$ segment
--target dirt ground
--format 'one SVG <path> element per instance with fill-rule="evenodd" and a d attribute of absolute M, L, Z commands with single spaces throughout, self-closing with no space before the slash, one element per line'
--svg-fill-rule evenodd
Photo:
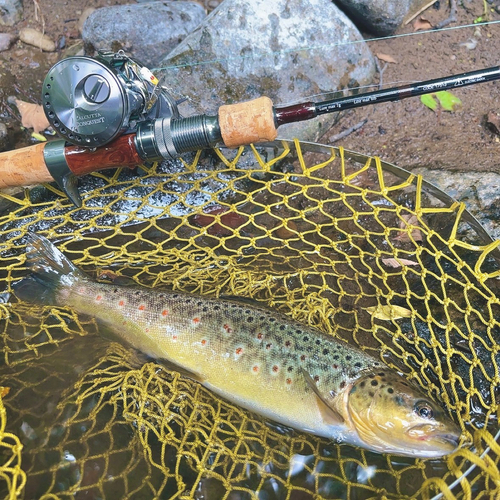
<path fill-rule="evenodd" d="M 367 122 L 361 129 L 336 143 L 354 151 L 379 156 L 404 168 L 427 167 L 454 170 L 500 171 L 498 156 L 500 149 L 500 139 L 486 127 L 486 116 L 490 111 L 499 112 L 500 82 L 492 82 L 459 89 L 454 92 L 462 101 L 462 110 L 452 113 L 446 112 L 436 113 L 424 106 L 418 97 L 395 103 L 380 104 L 347 112 L 336 126 L 326 133 L 321 142 L 328 143 L 331 137 L 366 118 Z M 489 21 L 500 21 L 500 16 L 491 4 L 482 0 L 462 0 L 459 4 L 457 21 L 449 25 L 448 29 L 367 42 L 373 53 L 390 55 L 397 62 L 388 64 L 383 74 L 384 85 L 396 86 L 411 82 L 480 69 L 497 65 L 500 51 L 500 25 L 479 26 L 473 24 L 478 17 L 485 17 L 484 9 L 487 5 Z M 25 18 L 14 27 L 1 29 L 15 33 L 25 26 L 41 29 L 61 46 L 57 53 L 44 53 L 17 41 L 10 50 L 0 53 L 0 119 L 8 125 L 10 140 L 9 149 L 29 144 L 31 139 L 28 131 L 21 131 L 17 110 L 7 103 L 8 95 L 16 95 L 22 99 L 39 102 L 41 84 L 48 69 L 60 58 L 81 44 L 77 27 L 78 20 L 84 8 L 129 3 L 129 0 L 25 0 Z M 449 12 L 448 2 L 441 0 L 421 15 L 434 25 L 446 18 Z M 414 25 L 410 24 L 397 31 L 401 36 L 415 33 Z M 217 0 L 204 0 L 204 4 L 209 10 L 218 4 Z M 471 26 L 457 29 L 465 24 Z"/>

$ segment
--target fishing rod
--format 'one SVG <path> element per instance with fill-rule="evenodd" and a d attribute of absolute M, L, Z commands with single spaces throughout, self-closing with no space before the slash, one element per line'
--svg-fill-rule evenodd
<path fill-rule="evenodd" d="M 76 56 L 61 60 L 50 69 L 43 83 L 42 97 L 44 111 L 51 125 L 63 139 L 40 144 L 0 154 L 0 188 L 29 185 L 55 181 L 78 208 L 82 203 L 77 187 L 77 177 L 93 172 L 114 167 L 135 167 L 145 162 L 176 158 L 187 152 L 221 145 L 230 148 L 276 139 L 279 127 L 285 124 L 308 120 L 320 115 L 384 102 L 388 102 L 464 86 L 500 79 L 500 66 L 411 84 L 319 102 L 310 101 L 286 106 L 274 106 L 270 98 L 262 97 L 246 102 L 220 106 L 216 116 L 203 114 L 186 117 L 179 115 L 178 104 L 149 69 L 121 52 L 100 52 L 96 57 Z"/>

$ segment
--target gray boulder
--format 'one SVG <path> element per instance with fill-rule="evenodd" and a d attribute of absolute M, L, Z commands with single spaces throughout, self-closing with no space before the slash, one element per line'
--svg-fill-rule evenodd
<path fill-rule="evenodd" d="M 0 25 L 4 25 L 11 26 L 21 20 L 23 16 L 23 6 L 21 0 L 0 0 Z"/>
<path fill-rule="evenodd" d="M 184 116 L 196 113 L 215 114 L 220 105 L 241 102 L 264 95 L 270 97 L 275 105 L 283 105 L 311 99 L 324 100 L 332 97 L 332 93 L 347 88 L 361 86 L 371 82 L 375 69 L 374 59 L 358 31 L 349 19 L 330 0 L 225 0 L 205 20 L 202 24 L 162 60 L 160 70 L 166 74 L 165 85 L 177 93 L 173 97 L 187 96 L 188 100 L 180 109 Z M 334 115 L 324 115 L 309 121 L 279 127 L 279 137 L 287 138 L 298 137 L 304 140 L 317 140 L 333 123 Z M 310 97 L 322 93 L 330 93 L 319 97 Z"/>
<path fill-rule="evenodd" d="M 411 12 L 415 12 L 429 1 L 425 0 L 334 0 L 337 5 L 354 21 L 359 28 L 375 35 L 382 36 L 386 36 L 392 34 L 401 24 L 406 16 Z"/>
<path fill-rule="evenodd" d="M 88 51 L 97 50 L 111 50 L 116 51 L 121 49 L 147 66 L 155 66 L 164 55 L 170 51 L 194 29 L 206 16 L 204 8 L 198 3 L 181 1 L 157 1 L 145 3 L 105 7 L 94 11 L 85 21 L 82 32 L 82 37 Z"/>

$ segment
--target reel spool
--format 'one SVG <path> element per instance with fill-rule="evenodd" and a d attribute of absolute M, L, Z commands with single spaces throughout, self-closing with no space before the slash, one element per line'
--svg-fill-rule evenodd
<path fill-rule="evenodd" d="M 139 122 L 160 117 L 179 118 L 177 104 L 173 99 L 159 84 L 158 80 L 149 69 L 121 53 L 101 53 L 95 58 L 80 56 L 70 57 L 56 63 L 49 71 L 44 81 L 42 95 L 45 113 L 51 125 L 62 137 L 72 144 L 90 147 L 103 146 L 121 134 L 134 130 Z"/>

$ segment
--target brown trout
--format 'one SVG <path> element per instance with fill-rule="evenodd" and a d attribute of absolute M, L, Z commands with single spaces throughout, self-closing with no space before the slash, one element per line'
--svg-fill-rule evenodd
<path fill-rule="evenodd" d="M 167 360 L 192 374 L 192 378 L 224 398 L 258 414 L 296 429 L 379 452 L 408 456 L 433 458 L 451 453 L 459 446 L 461 431 L 438 405 L 393 370 L 361 350 L 270 310 L 240 302 L 173 292 L 163 292 L 142 288 L 99 283 L 92 280 L 76 267 L 45 238 L 32 234 L 28 237 L 27 262 L 32 274 L 12 287 L 20 300 L 60 306 L 69 306 L 78 312 L 90 315 L 109 327 L 124 341 L 152 357 Z"/>

